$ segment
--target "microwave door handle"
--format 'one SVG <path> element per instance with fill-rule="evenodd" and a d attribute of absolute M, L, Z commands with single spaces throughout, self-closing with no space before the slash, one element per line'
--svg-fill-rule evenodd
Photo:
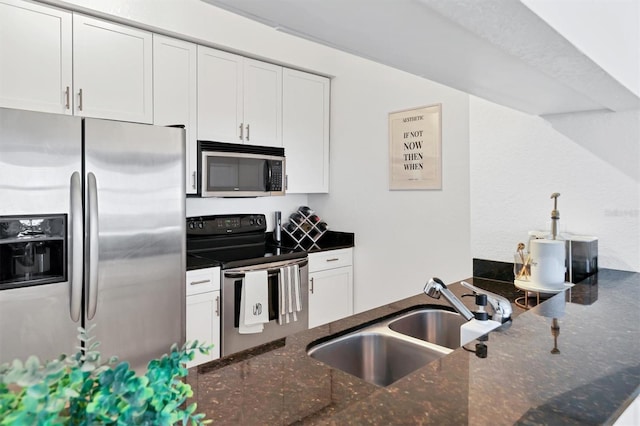
<path fill-rule="evenodd" d="M 266 190 L 270 191 L 272 187 L 272 171 L 271 164 L 269 160 L 266 160 L 265 176 Z"/>

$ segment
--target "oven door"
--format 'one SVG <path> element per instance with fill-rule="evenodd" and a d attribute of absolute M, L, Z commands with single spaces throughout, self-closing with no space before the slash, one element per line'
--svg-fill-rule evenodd
<path fill-rule="evenodd" d="M 308 261 L 306 257 L 302 259 L 288 260 L 224 270 L 221 272 L 222 276 L 222 343 L 221 352 L 223 356 L 228 355 L 285 337 L 292 334 L 308 329 Z M 268 275 L 269 322 L 265 324 L 262 332 L 251 334 L 239 334 L 239 323 L 242 289 L 245 272 L 267 269 Z M 289 322 L 279 320 L 282 310 L 280 286 L 280 268 L 292 267 L 298 265 L 301 302 L 301 310 L 296 313 L 297 320 L 293 321 L 293 315 L 290 315 Z"/>

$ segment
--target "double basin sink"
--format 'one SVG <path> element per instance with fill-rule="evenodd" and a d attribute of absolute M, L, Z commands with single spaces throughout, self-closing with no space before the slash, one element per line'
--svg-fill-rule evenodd
<path fill-rule="evenodd" d="M 335 368 L 380 386 L 387 386 L 423 366 L 448 354 L 460 346 L 460 327 L 467 322 L 460 314 L 438 307 L 420 306 L 347 333 L 310 346 L 307 352 L 313 358 Z"/>

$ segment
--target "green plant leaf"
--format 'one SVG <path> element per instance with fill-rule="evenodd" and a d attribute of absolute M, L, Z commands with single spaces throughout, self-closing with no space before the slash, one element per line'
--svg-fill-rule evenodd
<path fill-rule="evenodd" d="M 37 372 L 40 367 L 40 362 L 37 356 L 30 356 L 26 361 L 24 365 L 25 369 L 29 371 L 32 374 L 36 372 Z"/>
<path fill-rule="evenodd" d="M 192 355 L 195 350 L 201 351 L 213 346 L 198 342 L 185 343 L 180 349 L 176 344 L 172 345 L 169 352 L 158 359 L 149 362 L 147 372 L 138 377 L 126 362 L 117 363 L 117 358 L 113 357 L 103 364 L 98 350 L 99 344 L 90 333 L 93 326 L 87 330 L 79 328 L 78 340 L 85 343 L 85 348 L 80 347 L 73 355 L 62 355 L 56 359 L 42 364 L 34 357 L 29 358 L 24 364 L 19 360 L 0 366 L 0 425 L 5 426 L 70 424 L 75 425 L 171 425 L 178 423 L 199 425 L 204 423 L 204 414 L 196 414 L 197 406 L 193 403 L 186 406 L 186 400 L 194 395 L 191 387 L 179 378 L 187 376 L 188 371 L 182 363 Z"/>
<path fill-rule="evenodd" d="M 49 392 L 49 388 L 45 382 L 38 382 L 33 385 L 28 387 L 26 391 L 27 395 L 35 400 L 39 400 L 47 396 Z"/>

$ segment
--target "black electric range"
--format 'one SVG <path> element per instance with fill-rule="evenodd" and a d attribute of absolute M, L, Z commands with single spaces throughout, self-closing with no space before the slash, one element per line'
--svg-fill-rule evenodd
<path fill-rule="evenodd" d="M 266 232 L 266 219 L 264 214 L 237 214 L 233 215 L 200 216 L 187 218 L 187 234 L 186 238 L 187 268 L 196 263 L 201 264 L 203 260 L 215 262 L 225 269 L 248 266 L 284 260 L 303 258 L 307 257 L 306 251 L 276 244 Z"/>

